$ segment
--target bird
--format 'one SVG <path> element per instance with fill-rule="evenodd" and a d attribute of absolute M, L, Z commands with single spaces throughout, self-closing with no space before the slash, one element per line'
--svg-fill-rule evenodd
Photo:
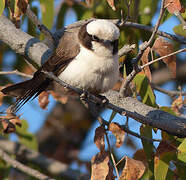
<path fill-rule="evenodd" d="M 44 72 L 48 72 L 52 73 L 56 76 L 61 80 L 70 85 L 87 91 L 93 94 L 98 95 L 107 91 L 113 87 L 118 80 L 119 76 L 118 46 L 118 42 L 120 34 L 119 28 L 115 24 L 108 20 L 102 19 L 96 19 L 86 22 L 85 24 L 78 27 L 73 27 L 65 30 L 63 36 L 60 38 L 59 43 L 54 52 L 51 56 L 34 74 L 32 79 L 28 80 L 12 85 L 1 90 L 5 95 L 17 97 L 16 103 L 11 107 L 13 112 L 17 112 L 27 101 L 36 97 L 42 92 L 51 89 L 55 88 L 55 83 L 53 79 L 49 78 Z"/>

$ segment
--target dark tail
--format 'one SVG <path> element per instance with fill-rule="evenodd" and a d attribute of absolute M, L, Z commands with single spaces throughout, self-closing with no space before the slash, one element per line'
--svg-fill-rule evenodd
<path fill-rule="evenodd" d="M 8 87 L 1 90 L 5 95 L 13 96 L 17 97 L 16 103 L 15 104 L 11 106 L 11 111 L 15 113 L 28 101 L 32 98 L 33 99 L 39 95 L 42 92 L 47 89 L 51 81 L 51 79 L 47 78 L 44 73 L 40 72 L 36 72 L 34 75 L 34 77 L 30 80 L 25 81 Z"/>

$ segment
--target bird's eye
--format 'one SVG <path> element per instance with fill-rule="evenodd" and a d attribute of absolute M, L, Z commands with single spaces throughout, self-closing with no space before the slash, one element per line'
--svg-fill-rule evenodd
<path fill-rule="evenodd" d="M 92 40 L 98 42 L 99 42 L 99 38 L 97 36 L 93 35 L 92 36 Z"/>

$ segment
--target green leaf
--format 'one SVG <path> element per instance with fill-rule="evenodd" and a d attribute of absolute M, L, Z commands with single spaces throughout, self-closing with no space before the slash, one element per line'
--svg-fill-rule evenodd
<path fill-rule="evenodd" d="M 180 145 L 179 144 L 178 151 L 179 149 L 178 154 L 178 159 L 183 162 L 186 163 L 186 137 Z"/>
<path fill-rule="evenodd" d="M 170 161 L 174 159 L 175 152 L 167 152 L 162 154 L 161 153 L 160 157 L 155 160 L 154 169 L 154 174 L 155 180 L 165 180 L 167 175 L 168 170 Z"/>
<path fill-rule="evenodd" d="M 79 3 L 74 3 L 74 6 L 72 7 L 75 12 L 77 16 L 77 18 L 78 20 L 87 19 L 91 18 L 93 15 L 93 11 L 87 8 L 86 8 Z"/>
<path fill-rule="evenodd" d="M 37 140 L 34 134 L 33 134 L 29 132 L 28 131 L 28 124 L 26 120 L 22 120 L 21 123 L 22 121 L 22 126 L 20 127 L 16 127 L 16 133 L 19 139 L 20 143 L 21 143 L 27 147 L 37 151 L 38 149 L 38 145 Z"/>
<path fill-rule="evenodd" d="M 52 0 L 40 0 L 41 7 L 42 19 L 42 23 L 49 29 L 51 29 L 53 24 L 54 14 L 54 1 Z"/>
<path fill-rule="evenodd" d="M 186 169 L 185 171 L 186 167 L 185 165 L 186 163 L 183 163 L 182 161 L 179 161 L 175 162 L 177 172 L 175 173 L 179 175 L 179 179 L 181 180 L 185 180 L 186 174 Z"/>
<path fill-rule="evenodd" d="M 176 115 L 174 111 L 173 111 L 171 107 L 162 106 L 161 108 L 160 106 L 160 110 L 162 110 L 169 113 L 173 115 Z"/>
<path fill-rule="evenodd" d="M 0 16 L 1 16 L 4 10 L 5 6 L 5 0 L 0 0 Z"/>
<path fill-rule="evenodd" d="M 146 176 L 148 176 L 148 179 L 151 179 L 152 177 L 154 166 L 153 158 L 152 157 L 153 152 L 154 154 L 153 149 L 153 143 L 147 142 L 149 141 L 143 140 L 141 139 L 143 146 L 144 151 L 146 155 L 149 166 L 149 168 L 147 172 L 145 173 L 147 173 Z M 148 126 L 144 125 L 141 125 L 140 130 L 140 135 L 143 136 L 147 137 L 151 139 L 152 139 L 152 128 Z"/>
<path fill-rule="evenodd" d="M 8 178 L 12 167 L 7 163 L 5 161 L 1 160 L 1 156 L 0 159 L 0 179 L 4 180 L 8 180 L 10 178 Z"/>
<path fill-rule="evenodd" d="M 136 76 L 133 81 L 134 81 L 135 85 L 136 83 L 137 90 L 142 99 L 142 101 L 143 103 L 148 105 L 150 106 L 157 107 L 155 100 L 155 96 L 153 91 L 150 85 L 149 84 L 148 78 L 143 74 L 140 74 L 136 75 Z"/>
<path fill-rule="evenodd" d="M 65 2 L 61 5 L 61 7 L 57 17 L 57 26 L 56 24 L 57 27 L 55 28 L 59 29 L 63 27 L 64 25 L 64 21 L 65 15 L 67 11 L 69 8 L 68 4 Z"/>
<path fill-rule="evenodd" d="M 179 25 L 174 27 L 173 29 L 175 33 L 176 34 L 182 36 L 186 38 L 186 30 L 183 29 L 183 25 L 181 24 Z"/>

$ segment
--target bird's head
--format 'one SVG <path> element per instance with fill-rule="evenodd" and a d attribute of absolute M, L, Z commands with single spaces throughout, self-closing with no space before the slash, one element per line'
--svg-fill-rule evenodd
<path fill-rule="evenodd" d="M 79 32 L 79 38 L 82 45 L 88 49 L 92 50 L 92 51 L 101 56 L 112 56 L 118 53 L 118 41 L 120 33 L 118 27 L 114 24 L 111 22 L 107 20 L 103 20 L 99 19 L 100 20 L 94 20 L 83 26 L 82 27 Z"/>

